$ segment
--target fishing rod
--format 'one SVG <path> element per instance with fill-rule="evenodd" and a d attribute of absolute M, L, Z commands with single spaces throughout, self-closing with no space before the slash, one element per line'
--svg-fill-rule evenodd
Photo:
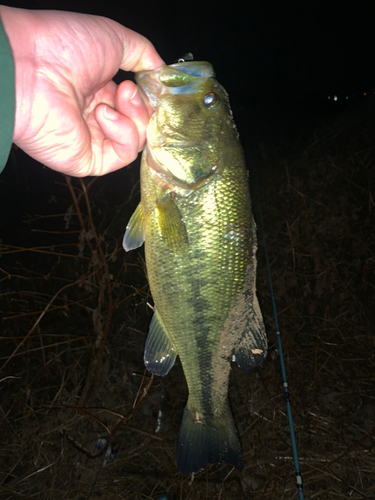
<path fill-rule="evenodd" d="M 267 271 L 270 289 L 273 312 L 275 324 L 280 361 L 283 383 L 284 392 L 286 400 L 288 419 L 290 430 L 292 449 L 295 469 L 297 490 L 299 500 L 304 500 L 302 478 L 300 470 L 298 454 L 291 408 L 290 398 L 284 360 L 281 337 L 280 333 L 276 303 L 274 295 L 273 284 L 269 260 L 263 218 L 259 193 L 259 186 L 257 168 L 255 173 L 256 195 L 259 212 L 259 218 L 262 236 L 263 240 Z"/>

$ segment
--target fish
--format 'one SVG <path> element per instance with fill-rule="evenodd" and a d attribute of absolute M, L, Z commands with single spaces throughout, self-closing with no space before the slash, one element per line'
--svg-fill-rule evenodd
<path fill-rule="evenodd" d="M 188 386 L 188 400 L 182 416 L 177 445 L 177 465 L 180 472 L 187 475 L 199 473 L 209 464 L 230 464 L 241 470 L 243 465 L 240 443 L 228 399 L 229 376 L 233 360 L 244 373 L 261 364 L 267 354 L 267 340 L 263 320 L 256 293 L 256 227 L 252 213 L 245 160 L 226 91 L 215 78 L 213 66 L 206 61 L 187 61 L 163 66 L 156 70 L 143 71 L 136 74 L 136 82 L 146 95 L 153 110 L 147 130 L 147 139 L 141 162 L 141 201 L 129 221 L 123 240 L 124 249 L 128 251 L 139 247 L 144 243 L 147 274 L 154 305 L 154 309 L 144 350 L 144 363 L 150 373 L 165 377 L 179 356 Z"/>

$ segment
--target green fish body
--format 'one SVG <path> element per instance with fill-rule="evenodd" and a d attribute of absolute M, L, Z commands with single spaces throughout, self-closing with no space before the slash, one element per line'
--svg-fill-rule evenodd
<path fill-rule="evenodd" d="M 152 373 L 162 376 L 167 374 L 179 355 L 187 382 L 189 393 L 179 433 L 177 461 L 180 473 L 195 474 L 211 463 L 230 463 L 241 470 L 242 466 L 240 445 L 227 397 L 231 361 L 235 361 L 244 372 L 260 364 L 266 355 L 267 343 L 263 321 L 256 295 L 256 229 L 252 214 L 245 163 L 226 92 L 215 79 L 212 66 L 205 62 L 183 62 L 136 74 L 137 82 L 146 94 L 154 111 L 147 130 L 147 144 L 142 156 L 141 173 L 141 202 L 129 222 L 123 241 L 125 250 L 136 248 L 144 242 L 148 279 L 155 306 L 144 353 L 145 366 Z"/>

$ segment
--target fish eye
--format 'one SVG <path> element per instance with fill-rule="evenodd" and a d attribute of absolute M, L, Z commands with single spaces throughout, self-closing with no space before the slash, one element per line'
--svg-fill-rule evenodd
<path fill-rule="evenodd" d="M 212 92 L 210 92 L 206 94 L 203 99 L 203 102 L 206 107 L 206 108 L 211 109 L 219 104 L 220 100 L 219 96 L 216 94 Z"/>

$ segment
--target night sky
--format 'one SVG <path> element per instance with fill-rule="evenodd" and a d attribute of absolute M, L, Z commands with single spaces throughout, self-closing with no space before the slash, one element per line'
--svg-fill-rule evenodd
<path fill-rule="evenodd" d="M 168 64 L 186 52 L 192 52 L 197 60 L 207 60 L 213 63 L 220 80 L 244 107 L 251 105 L 253 100 L 299 100 L 314 94 L 336 92 L 355 92 L 374 87 L 374 76 L 375 36 L 374 32 L 375 12 L 375 2 L 369 1 L 344 3 L 325 1 L 285 2 L 267 0 L 250 3 L 250 14 L 244 14 L 243 9 L 236 7 L 236 2 L 227 2 L 224 8 L 217 2 L 200 2 L 195 5 L 190 2 L 165 2 L 145 0 L 137 2 L 122 2 L 111 0 L 104 2 L 85 2 L 81 0 L 68 0 L 62 3 L 54 0 L 4 2 L 9 5 L 27 8 L 41 8 L 62 9 L 89 13 L 107 16 L 148 37 Z"/>
<path fill-rule="evenodd" d="M 375 73 L 375 36 L 374 32 L 375 12 L 375 3 L 371 1 L 345 3 L 324 1 L 284 2 L 267 0 L 249 3 L 250 7 L 249 14 L 244 14 L 243 9 L 236 6 L 236 2 L 227 2 L 225 8 L 217 2 L 165 2 L 145 0 L 136 2 L 122 2 L 111 0 L 104 2 L 85 2 L 81 0 L 68 0 L 63 3 L 63 9 L 107 16 L 142 34 L 151 40 L 165 61 L 169 64 L 187 52 L 192 52 L 196 60 L 206 60 L 214 64 L 218 79 L 228 91 L 239 128 L 249 126 L 252 131 L 262 129 L 255 141 L 266 139 L 261 134 L 267 135 L 267 124 L 281 107 L 286 119 L 303 103 L 303 116 L 297 116 L 300 121 L 309 111 L 309 101 L 311 113 L 324 112 L 327 96 L 337 94 L 341 98 L 348 94 L 356 94 L 373 90 Z M 55 0 L 20 1 L 5 2 L 16 7 L 61 9 L 62 3 Z"/>

